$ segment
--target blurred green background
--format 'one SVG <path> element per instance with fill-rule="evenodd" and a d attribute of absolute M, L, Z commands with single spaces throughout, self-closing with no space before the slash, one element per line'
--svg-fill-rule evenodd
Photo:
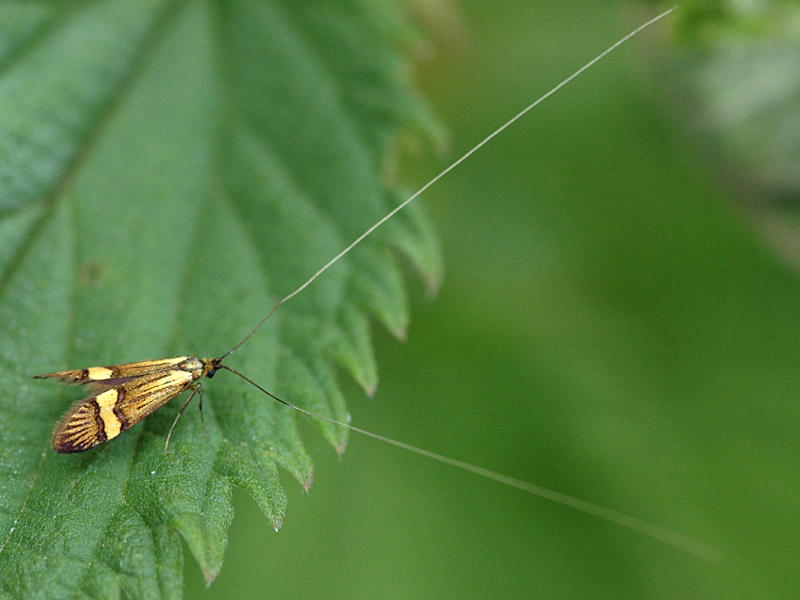
<path fill-rule="evenodd" d="M 715 546 L 723 559 L 711 564 L 626 529 L 366 439 L 354 437 L 340 462 L 312 427 L 304 428 L 317 475 L 309 496 L 285 473 L 290 505 L 282 530 L 275 534 L 250 498 L 239 491 L 224 569 L 209 590 L 187 552 L 187 598 L 789 598 L 800 588 L 798 497 L 800 345 L 800 284 L 795 273 L 763 240 L 697 142 L 679 131 L 665 81 L 655 83 L 648 63 L 669 27 L 661 24 L 607 58 L 433 188 L 424 200 L 441 234 L 447 272 L 438 299 L 426 302 L 420 283 L 412 286 L 413 316 L 408 342 L 401 345 L 381 330 L 376 333 L 381 382 L 375 398 L 367 401 L 353 385 L 348 388 L 355 425 L 641 517 Z M 448 159 L 460 155 L 492 129 L 648 16 L 619 3 L 520 1 L 498 3 L 460 1 L 460 16 L 437 15 L 438 54 L 421 69 L 419 81 L 452 134 Z M 410 170 L 420 183 L 446 165 L 446 159 L 426 157 Z"/>

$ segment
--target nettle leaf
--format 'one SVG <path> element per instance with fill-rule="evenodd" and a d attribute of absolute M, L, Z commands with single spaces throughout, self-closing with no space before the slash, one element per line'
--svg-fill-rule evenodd
<path fill-rule="evenodd" d="M 278 480 L 279 466 L 310 487 L 314 469 L 300 438 L 295 416 L 233 376 L 219 376 L 204 386 L 204 429 L 197 410 L 186 411 L 164 457 L 164 438 L 182 401 L 172 402 L 107 445 L 81 455 L 57 455 L 48 449 L 52 424 L 81 391 L 30 380 L 35 373 L 180 355 L 219 356 L 245 335 L 279 298 L 290 292 L 397 202 L 399 190 L 382 176 L 400 128 L 427 137 L 439 134 L 428 111 L 408 90 L 403 52 L 416 37 L 392 4 L 363 0 L 313 2 L 116 0 L 99 2 L 6 2 L 0 9 L 0 440 L 0 591 L 4 597 L 93 598 L 178 598 L 182 592 L 182 537 L 210 582 L 220 570 L 232 513 L 231 485 L 247 489 L 276 529 L 283 519 L 287 501 Z M 396 249 L 435 286 L 441 270 L 435 239 L 418 206 L 413 205 L 277 313 L 228 363 L 272 390 L 318 413 L 344 420 L 347 412 L 335 378 L 338 366 L 369 392 L 378 383 L 367 318 L 374 317 L 401 338 L 408 320 Z M 346 433 L 324 422 L 318 429 L 339 452 L 346 446 Z"/>

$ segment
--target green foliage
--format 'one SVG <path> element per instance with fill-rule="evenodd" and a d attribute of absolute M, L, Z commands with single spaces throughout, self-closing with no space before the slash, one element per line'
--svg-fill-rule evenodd
<path fill-rule="evenodd" d="M 789 0 L 773 0 L 769 2 L 739 2 L 732 0 L 690 0 L 676 13 L 675 42 L 665 60 L 671 85 L 669 95 L 680 102 L 681 114 L 704 144 L 704 151 L 726 178 L 732 179 L 745 200 L 796 206 L 800 188 L 800 71 L 800 4 Z"/>
<path fill-rule="evenodd" d="M 402 51 L 415 37 L 390 4 L 344 0 L 316 7 L 297 2 L 116 0 L 78 3 L 5 3 L 0 12 L 0 455 L 0 590 L 10 597 L 85 598 L 178 598 L 182 592 L 182 537 L 210 582 L 220 570 L 232 515 L 231 485 L 245 487 L 275 528 L 281 525 L 287 501 L 278 481 L 279 465 L 309 488 L 314 469 L 300 439 L 294 415 L 234 378 L 223 375 L 204 385 L 205 436 L 198 411 L 186 411 L 164 457 L 164 438 L 180 403 L 168 405 L 107 446 L 83 455 L 56 456 L 48 448 L 52 424 L 79 392 L 30 381 L 36 373 L 184 354 L 218 356 L 239 340 L 278 299 L 293 289 L 390 208 L 397 192 L 379 176 L 400 127 L 425 136 L 438 134 L 429 113 L 407 90 Z M 280 311 L 229 363 L 278 393 L 318 413 L 344 420 L 347 411 L 334 377 L 337 364 L 370 392 L 378 382 L 367 320 L 371 314 L 400 336 L 408 321 L 399 269 L 388 247 L 398 248 L 432 282 L 441 277 L 436 243 L 418 207 L 412 207 Z M 322 423 L 321 433 L 339 451 L 347 444 L 344 432 Z"/>

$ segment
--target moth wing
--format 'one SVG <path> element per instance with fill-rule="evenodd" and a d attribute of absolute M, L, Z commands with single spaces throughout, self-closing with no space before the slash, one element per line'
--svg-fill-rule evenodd
<path fill-rule="evenodd" d="M 181 369 L 171 369 L 149 376 L 145 376 L 134 379 L 120 386 L 125 394 L 117 402 L 116 409 L 120 416 L 126 423 L 124 429 L 150 414 L 171 400 L 190 386 L 195 378 L 191 372 Z"/>
<path fill-rule="evenodd" d="M 55 379 L 68 385 L 86 383 L 90 381 L 89 376 L 89 369 L 80 369 L 76 370 L 71 370 L 35 375 L 34 379 Z"/>
<path fill-rule="evenodd" d="M 118 430 L 115 435 L 112 421 L 108 432 L 103 410 L 100 406 L 107 406 L 112 402 L 116 403 L 118 389 L 109 389 L 99 394 L 75 402 L 55 426 L 51 441 L 51 448 L 58 453 L 70 453 L 88 450 L 118 435 Z"/>
<path fill-rule="evenodd" d="M 58 453 L 69 453 L 86 451 L 117 436 L 123 431 L 168 402 L 187 388 L 194 379 L 191 372 L 177 369 L 159 371 L 129 378 L 121 384 L 74 403 L 57 424 L 54 430 L 51 442 L 52 449 Z M 101 382 L 86 382 L 97 384 Z"/>
<path fill-rule="evenodd" d="M 98 390 L 128 383 L 133 378 L 162 372 L 170 370 L 189 357 L 184 356 L 172 358 L 153 360 L 90 368 L 64 371 L 35 375 L 34 378 L 41 379 L 55 379 L 68 385 L 87 385 Z"/>

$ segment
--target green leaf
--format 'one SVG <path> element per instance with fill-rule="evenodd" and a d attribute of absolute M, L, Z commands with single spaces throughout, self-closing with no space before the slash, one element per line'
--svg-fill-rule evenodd
<path fill-rule="evenodd" d="M 267 311 L 394 205 L 399 192 L 381 177 L 400 129 L 429 137 L 440 135 L 428 110 L 409 92 L 403 53 L 417 37 L 391 2 L 341 0 L 320 6 L 293 2 L 114 1 L 5 3 L 0 11 L 0 444 L 0 594 L 10 597 L 85 598 L 178 598 L 182 592 L 182 537 L 210 583 L 220 570 L 233 511 L 231 485 L 247 489 L 276 530 L 284 518 L 286 499 L 278 480 L 280 466 L 308 489 L 313 479 L 313 465 L 301 441 L 295 415 L 228 373 L 204 384 L 203 424 L 197 410 L 184 413 L 164 457 L 164 439 L 181 403 L 174 401 L 106 446 L 82 455 L 56 455 L 48 449 L 53 422 L 81 392 L 30 380 L 35 373 L 180 355 L 219 356 L 245 335 Z M 395 248 L 433 284 L 442 276 L 436 241 L 418 205 L 367 241 L 279 311 L 228 363 L 294 403 L 341 420 L 348 416 L 334 368 L 340 366 L 368 391 L 378 383 L 368 315 L 402 338 L 408 318 Z M 319 431 L 341 453 L 346 445 L 345 433 L 324 422 Z"/>

